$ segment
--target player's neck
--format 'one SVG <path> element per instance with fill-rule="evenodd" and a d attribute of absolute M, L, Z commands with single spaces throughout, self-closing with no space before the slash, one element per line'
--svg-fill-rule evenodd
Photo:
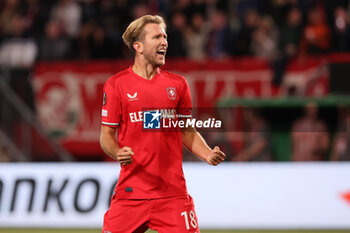
<path fill-rule="evenodd" d="M 156 75 L 158 71 L 158 67 L 154 67 L 153 65 L 149 64 L 141 64 L 140 62 L 136 62 L 136 60 L 133 66 L 132 65 L 132 70 L 138 75 L 148 80 L 150 80 Z"/>

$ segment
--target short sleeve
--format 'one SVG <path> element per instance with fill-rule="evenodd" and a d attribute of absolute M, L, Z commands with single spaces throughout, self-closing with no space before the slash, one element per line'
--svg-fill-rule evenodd
<path fill-rule="evenodd" d="M 102 124 L 107 126 L 114 127 L 118 126 L 119 125 L 122 114 L 122 104 L 119 92 L 118 91 L 111 83 L 107 81 L 104 86 L 103 98 L 102 115 Z"/>
<path fill-rule="evenodd" d="M 192 105 L 191 94 L 189 86 L 186 79 L 184 77 L 182 84 L 180 98 L 177 111 L 180 118 L 191 118 L 192 116 Z"/>

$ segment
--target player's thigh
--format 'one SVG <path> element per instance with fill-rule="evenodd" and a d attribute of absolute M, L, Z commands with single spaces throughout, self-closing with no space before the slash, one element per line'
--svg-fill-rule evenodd
<path fill-rule="evenodd" d="M 188 196 L 170 198 L 162 199 L 157 200 L 156 204 L 152 206 L 152 213 L 150 219 L 150 228 L 156 230 L 160 233 L 173 233 L 177 232 L 186 233 L 199 233 L 198 221 L 193 202 L 192 197 L 188 195 Z"/>
<path fill-rule="evenodd" d="M 120 200 L 112 198 L 110 209 L 105 213 L 102 233 L 133 233 L 135 232 L 139 233 L 144 232 L 148 229 L 147 223 L 149 215 L 149 203 L 146 201 L 124 200 Z"/>

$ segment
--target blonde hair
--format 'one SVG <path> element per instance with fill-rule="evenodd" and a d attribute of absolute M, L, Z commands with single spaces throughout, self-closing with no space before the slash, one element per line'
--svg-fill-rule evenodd
<path fill-rule="evenodd" d="M 133 43 L 136 41 L 140 40 L 143 30 L 146 25 L 150 23 L 161 24 L 166 30 L 166 25 L 164 20 L 161 16 L 157 15 L 145 15 L 131 22 L 125 31 L 122 36 L 124 42 L 128 47 L 130 49 L 134 52 Z"/>

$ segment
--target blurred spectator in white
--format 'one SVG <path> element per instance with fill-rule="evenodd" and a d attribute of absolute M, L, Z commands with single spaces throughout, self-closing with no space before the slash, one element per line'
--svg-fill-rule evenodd
<path fill-rule="evenodd" d="M 172 16 L 171 18 L 171 22 L 168 26 L 167 30 L 168 38 L 168 44 L 167 55 L 170 57 L 185 57 L 186 55 L 186 47 L 185 36 L 184 34 L 186 30 L 187 24 L 185 15 L 181 12 L 175 12 Z"/>
<path fill-rule="evenodd" d="M 237 41 L 235 44 L 235 54 L 240 55 L 250 55 L 251 53 L 251 46 L 252 36 L 255 30 L 258 28 L 260 20 L 260 16 L 258 12 L 254 9 L 249 9 L 244 13 L 243 20 L 241 24 L 241 27 L 238 33 L 238 36 Z"/>
<path fill-rule="evenodd" d="M 13 16 L 9 25 L 11 29 L 8 33 L 7 38 L 2 41 L 0 48 L 0 65 L 8 66 L 14 68 L 29 68 L 33 66 L 36 59 L 38 53 L 38 49 L 35 41 L 33 38 L 27 37 L 26 33 L 25 20 L 19 14 L 15 14 L 17 15 Z"/>
<path fill-rule="evenodd" d="M 64 31 L 61 23 L 57 21 L 50 21 L 46 23 L 45 31 L 45 35 L 42 39 L 39 44 L 39 59 L 44 60 L 60 60 L 68 58 L 69 53 L 71 48 L 70 47 L 70 40 L 64 35 Z"/>
<path fill-rule="evenodd" d="M 298 119 L 293 123 L 292 128 L 291 134 L 292 138 L 292 161 L 323 161 L 327 159 L 327 155 L 329 148 L 330 144 L 329 133 L 325 122 L 318 117 L 318 108 L 315 104 L 311 103 L 305 107 L 305 112 L 304 116 Z"/>
<path fill-rule="evenodd" d="M 303 37 L 300 44 L 301 53 L 302 55 L 309 54 L 317 54 L 329 52 L 331 45 L 331 38 L 330 29 L 327 23 L 326 24 L 326 19 L 325 14 L 322 8 L 317 6 L 311 8 L 308 12 L 307 20 L 308 20 L 307 24 L 305 27 Z"/>
<path fill-rule="evenodd" d="M 272 161 L 271 148 L 270 135 L 270 131 L 269 127 L 266 122 L 261 115 L 258 109 L 248 108 L 244 109 L 243 136 L 244 147 L 238 154 L 233 157 L 233 161 Z"/>
<path fill-rule="evenodd" d="M 261 19 L 258 25 L 258 28 L 253 32 L 251 46 L 252 54 L 257 57 L 269 60 L 270 61 L 274 60 L 277 58 L 278 50 L 277 43 L 278 45 L 278 32 L 275 24 L 272 18 L 268 16 L 263 16 L 265 17 L 261 17 Z"/>
<path fill-rule="evenodd" d="M 0 65 L 7 68 L 8 76 L 9 77 L 8 84 L 16 93 L 30 108 L 34 110 L 34 100 L 31 85 L 31 71 L 34 66 L 38 53 L 37 42 L 28 32 L 26 25 L 26 21 L 19 12 L 12 17 L 8 26 L 11 28 L 7 33 L 0 45 Z"/>
<path fill-rule="evenodd" d="M 333 17 L 332 27 L 333 51 L 342 51 L 342 52 L 350 50 L 350 35 L 349 18 L 348 13 L 345 8 L 340 6 L 341 7 L 337 7 L 334 11 L 334 19 Z"/>
<path fill-rule="evenodd" d="M 80 6 L 76 1 L 72 0 L 59 0 L 55 6 L 54 4 L 51 14 L 51 20 L 60 22 L 62 24 L 66 34 L 71 38 L 75 38 L 77 37 L 80 30 L 81 24 L 82 15 L 82 11 Z"/>
<path fill-rule="evenodd" d="M 207 48 L 209 56 L 213 58 L 227 58 L 231 54 L 233 47 L 234 43 L 233 38 L 233 34 L 229 25 L 226 13 L 220 10 L 215 10 L 210 17 L 210 23 L 211 29 L 209 33 L 208 44 Z"/>
<path fill-rule="evenodd" d="M 350 113 L 349 108 L 340 107 L 339 110 L 339 116 L 340 120 L 338 128 L 336 134 L 335 134 L 331 152 L 331 160 L 334 161 L 350 161 Z"/>
<path fill-rule="evenodd" d="M 209 26 L 205 19 L 203 15 L 199 13 L 195 13 L 197 14 L 192 15 L 190 25 L 186 31 L 186 44 L 187 56 L 191 59 L 198 60 L 202 60 L 206 58 L 206 48 L 209 30 Z"/>

